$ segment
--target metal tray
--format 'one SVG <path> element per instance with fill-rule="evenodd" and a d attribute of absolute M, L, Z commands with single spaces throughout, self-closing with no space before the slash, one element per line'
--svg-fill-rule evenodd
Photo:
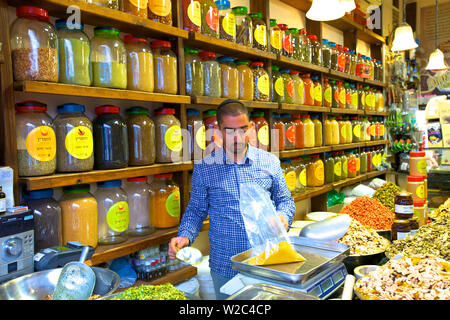
<path fill-rule="evenodd" d="M 309 279 L 336 263 L 341 262 L 349 255 L 350 247 L 346 245 L 334 242 L 330 242 L 310 239 L 303 237 L 289 237 L 290 240 L 295 250 L 307 260 L 300 262 L 262 266 L 256 266 L 248 264 L 248 262 L 252 256 L 253 248 L 236 255 L 231 258 L 232 267 L 243 274 L 260 277 L 267 279 L 290 284 L 300 284 L 304 283 Z"/>
<path fill-rule="evenodd" d="M 292 290 L 288 290 L 284 288 L 266 284 L 251 284 L 253 285 L 248 285 L 237 292 L 231 296 L 226 299 L 229 300 L 322 300 L 315 296 L 297 291 Z"/>

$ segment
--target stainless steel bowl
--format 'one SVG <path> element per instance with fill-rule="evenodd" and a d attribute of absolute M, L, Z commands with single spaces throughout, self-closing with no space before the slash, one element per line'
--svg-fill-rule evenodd
<path fill-rule="evenodd" d="M 47 296 L 52 294 L 56 286 L 62 268 L 57 268 L 33 273 L 17 278 L 0 285 L 0 300 L 45 300 Z M 114 272 L 108 269 L 93 267 L 92 268 L 96 276 L 96 282 L 93 293 L 102 296 L 112 294 L 118 287 L 120 283 L 120 277 Z"/>
<path fill-rule="evenodd" d="M 385 258 L 385 251 L 382 251 L 374 254 L 362 255 L 350 255 L 345 258 L 343 262 L 349 274 L 353 274 L 354 269 L 359 266 L 364 265 L 379 265 Z"/>
<path fill-rule="evenodd" d="M 392 231 L 388 229 L 389 230 L 377 230 L 376 232 L 381 236 L 385 238 L 389 241 L 391 242 L 392 240 Z"/>

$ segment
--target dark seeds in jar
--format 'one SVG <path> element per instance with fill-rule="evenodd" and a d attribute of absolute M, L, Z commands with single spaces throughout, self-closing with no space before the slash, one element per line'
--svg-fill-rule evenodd
<path fill-rule="evenodd" d="M 171 0 L 149 0 L 148 3 L 148 19 L 165 24 L 170 25 L 172 25 L 172 7 Z"/>

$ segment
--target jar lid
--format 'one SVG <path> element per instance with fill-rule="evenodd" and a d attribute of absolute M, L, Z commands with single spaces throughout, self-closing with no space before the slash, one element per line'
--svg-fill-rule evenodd
<path fill-rule="evenodd" d="M 329 40 L 327 39 L 322 39 L 322 43 L 327 44 L 329 43 Z"/>
<path fill-rule="evenodd" d="M 264 112 L 262 111 L 254 111 L 252 114 L 253 117 L 264 117 Z"/>
<path fill-rule="evenodd" d="M 190 108 L 188 108 L 187 111 L 187 115 L 190 116 L 200 116 L 200 111 L 196 109 Z"/>
<path fill-rule="evenodd" d="M 156 110 L 155 111 L 155 115 L 174 115 L 175 113 L 175 109 L 173 108 L 161 108 Z"/>
<path fill-rule="evenodd" d="M 393 219 L 393 224 L 399 224 L 404 225 L 408 224 L 408 225 L 410 224 L 410 220 L 399 219 L 395 219 L 394 221 Z"/>
<path fill-rule="evenodd" d="M 47 105 L 43 103 L 36 101 L 28 100 L 18 103 L 16 103 L 15 107 L 16 111 L 22 112 L 20 111 L 39 111 L 43 112 L 47 111 Z"/>
<path fill-rule="evenodd" d="M 203 60 L 212 60 L 216 59 L 216 54 L 214 52 L 210 51 L 203 51 L 199 53 L 199 57 Z"/>
<path fill-rule="evenodd" d="M 272 71 L 279 71 L 279 67 L 275 65 L 272 65 L 271 67 Z"/>
<path fill-rule="evenodd" d="M 173 175 L 172 173 L 168 173 L 166 174 L 158 174 L 154 175 L 155 178 L 160 179 L 170 179 L 174 176 Z"/>
<path fill-rule="evenodd" d="M 421 207 L 425 206 L 426 200 L 420 200 L 416 199 L 415 201 L 413 198 L 413 203 L 414 207 Z"/>
<path fill-rule="evenodd" d="M 131 43 L 132 42 L 136 42 L 146 44 L 148 44 L 148 40 L 144 38 L 140 37 L 136 37 L 130 34 L 127 35 L 123 38 L 125 44 Z"/>
<path fill-rule="evenodd" d="M 281 69 L 280 72 L 284 74 L 289 74 L 290 72 L 290 70 L 288 69 Z"/>
<path fill-rule="evenodd" d="M 250 62 L 249 61 L 239 60 L 237 61 L 236 62 L 237 65 L 241 65 L 246 64 L 244 65 L 249 65 Z"/>
<path fill-rule="evenodd" d="M 293 114 L 292 117 L 295 118 L 299 118 L 302 116 L 299 114 Z"/>
<path fill-rule="evenodd" d="M 299 74 L 300 72 L 296 70 L 290 70 L 290 74 Z"/>
<path fill-rule="evenodd" d="M 153 48 L 169 48 L 170 50 L 171 46 L 171 43 L 169 41 L 159 40 L 154 40 L 156 41 L 152 41 L 150 45 L 152 49 Z"/>
<path fill-rule="evenodd" d="M 292 162 L 291 159 L 285 158 L 280 159 L 280 162 L 283 163 L 291 163 Z"/>
<path fill-rule="evenodd" d="M 289 28 L 289 31 L 292 33 L 298 33 L 298 28 Z"/>
<path fill-rule="evenodd" d="M 281 116 L 281 118 L 286 118 L 290 119 L 291 117 L 292 116 L 288 113 L 283 113 L 279 116 Z"/>
<path fill-rule="evenodd" d="M 148 114 L 149 112 L 147 108 L 139 106 L 133 106 L 135 107 L 131 107 L 126 110 L 126 114 Z"/>
<path fill-rule="evenodd" d="M 306 36 L 307 33 L 305 29 L 301 29 L 300 31 L 299 29 L 299 34 L 305 34 Z"/>
<path fill-rule="evenodd" d="M 288 28 L 287 24 L 278 24 L 278 26 L 281 30 L 285 31 L 289 29 Z"/>
<path fill-rule="evenodd" d="M 317 41 L 317 36 L 315 35 L 308 35 L 308 38 L 313 41 Z"/>
<path fill-rule="evenodd" d="M 205 117 L 216 116 L 217 114 L 217 110 L 211 109 L 203 112 L 203 117 Z"/>
<path fill-rule="evenodd" d="M 83 113 L 85 112 L 85 108 L 83 105 L 72 103 L 67 103 L 57 107 L 57 112 L 60 113 L 72 112 L 72 113 L 76 112 L 77 113 Z"/>
<path fill-rule="evenodd" d="M 310 156 L 313 158 L 318 158 L 319 156 L 319 154 L 314 154 Z"/>
<path fill-rule="evenodd" d="M 63 192 L 66 193 L 76 193 L 89 192 L 90 190 L 90 185 L 88 184 L 79 184 L 81 185 L 77 185 L 67 186 L 63 187 Z"/>
<path fill-rule="evenodd" d="M 408 176 L 407 179 L 407 181 L 414 182 L 423 182 L 424 179 L 423 176 Z"/>
<path fill-rule="evenodd" d="M 411 151 L 410 153 L 410 157 L 425 157 L 425 152 L 423 151 Z"/>
<path fill-rule="evenodd" d="M 198 55 L 198 50 L 194 48 L 189 47 L 185 47 L 184 50 L 185 53 L 193 55 Z"/>
<path fill-rule="evenodd" d="M 264 63 L 262 62 L 256 61 L 258 62 L 253 62 L 249 65 L 251 66 L 254 67 L 252 66 L 263 67 L 264 65 Z"/>
<path fill-rule="evenodd" d="M 71 31 L 83 31 L 84 29 L 84 25 L 83 23 L 77 24 L 79 23 L 71 22 L 70 25 L 70 29 L 67 22 L 67 19 L 63 18 L 65 19 L 59 19 L 55 21 L 55 27 L 58 29 L 66 28 L 70 30 Z"/>
<path fill-rule="evenodd" d="M 27 200 L 32 200 L 45 199 L 52 198 L 54 193 L 53 189 L 49 188 L 50 189 L 44 189 L 32 191 L 23 190 L 23 198 Z"/>
<path fill-rule="evenodd" d="M 217 0 L 216 2 L 215 0 L 215 4 L 217 5 L 218 10 L 226 10 L 230 8 L 230 1 L 226 0 Z"/>
<path fill-rule="evenodd" d="M 141 177 L 137 177 L 129 178 L 126 180 L 129 182 L 145 182 L 147 181 L 147 177 L 145 176 Z"/>
<path fill-rule="evenodd" d="M 98 115 L 110 113 L 115 114 L 119 114 L 120 112 L 120 108 L 116 106 L 110 105 L 103 105 L 95 108 L 95 114 Z"/>
<path fill-rule="evenodd" d="M 232 12 L 236 15 L 247 15 L 248 11 L 247 7 L 243 6 L 232 7 Z"/>
<path fill-rule="evenodd" d="M 215 59 L 220 63 L 232 63 L 234 62 L 234 58 L 227 56 L 222 56 Z"/>
<path fill-rule="evenodd" d="M 252 18 L 260 18 L 260 19 L 262 18 L 262 14 L 258 12 L 254 12 L 256 13 L 251 13 L 248 15 Z"/>
<path fill-rule="evenodd" d="M 98 27 L 94 28 L 94 35 L 104 34 L 103 33 L 114 35 L 117 36 L 121 33 L 120 32 L 117 28 L 111 27 Z"/>
<path fill-rule="evenodd" d="M 17 17 L 22 18 L 37 18 L 38 20 L 45 21 L 49 21 L 49 15 L 47 10 L 40 8 L 32 6 L 20 6 L 16 8 L 16 13 Z"/>
<path fill-rule="evenodd" d="M 97 187 L 100 188 L 106 188 L 121 187 L 122 183 L 123 182 L 119 179 L 115 179 L 117 180 L 113 180 L 107 181 L 97 182 Z"/>
<path fill-rule="evenodd" d="M 302 77 L 306 77 L 306 78 L 310 77 L 310 74 L 308 73 L 304 73 L 306 74 L 302 74 Z"/>
<path fill-rule="evenodd" d="M 329 46 L 332 47 L 336 47 L 336 43 L 334 42 L 329 42 Z"/>

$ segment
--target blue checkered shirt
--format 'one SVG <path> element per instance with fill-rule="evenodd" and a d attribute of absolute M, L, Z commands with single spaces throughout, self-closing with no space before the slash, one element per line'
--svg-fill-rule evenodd
<path fill-rule="evenodd" d="M 238 272 L 232 268 L 230 258 L 235 255 L 251 248 L 246 232 L 243 218 L 240 211 L 239 190 L 239 184 L 253 182 L 264 188 L 270 195 L 277 212 L 285 216 L 290 226 L 295 213 L 295 204 L 287 187 L 278 158 L 274 155 L 249 145 L 245 159 L 242 164 L 237 164 L 231 160 L 221 148 L 195 163 L 191 184 L 190 200 L 186 210 L 182 217 L 178 233 L 178 237 L 187 237 L 192 244 L 201 229 L 203 222 L 209 214 L 209 227 L 210 255 L 209 262 L 210 269 L 222 276 L 228 278 L 235 276 Z"/>

